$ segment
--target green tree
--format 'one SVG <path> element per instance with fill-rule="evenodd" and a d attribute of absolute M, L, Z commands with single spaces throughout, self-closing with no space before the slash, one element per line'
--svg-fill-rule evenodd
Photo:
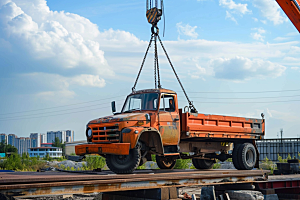
<path fill-rule="evenodd" d="M 52 145 L 54 147 L 61 147 L 62 145 L 62 144 L 58 137 L 55 137 L 55 139 Z"/>
<path fill-rule="evenodd" d="M 8 152 L 17 153 L 18 149 L 17 151 L 17 148 L 9 144 L 6 144 L 5 140 L 4 142 L 3 140 L 0 144 L 0 153 L 6 153 Z"/>
<path fill-rule="evenodd" d="M 55 137 L 55 140 L 52 145 L 53 147 L 57 147 L 62 148 L 63 156 L 66 154 L 64 154 L 65 150 L 65 143 L 61 143 L 61 142 L 58 137 Z"/>

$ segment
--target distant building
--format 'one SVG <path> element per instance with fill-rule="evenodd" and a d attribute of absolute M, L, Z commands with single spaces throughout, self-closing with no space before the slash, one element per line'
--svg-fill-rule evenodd
<path fill-rule="evenodd" d="M 9 134 L 8 137 L 8 144 L 9 144 L 16 147 L 15 144 L 16 135 L 14 134 Z"/>
<path fill-rule="evenodd" d="M 52 143 L 54 142 L 56 137 L 59 138 L 60 142 L 62 143 L 69 142 L 73 142 L 74 140 L 74 131 L 68 130 L 64 131 L 48 131 L 47 134 L 47 141 L 48 143 Z"/>
<path fill-rule="evenodd" d="M 18 149 L 18 153 L 21 154 L 19 153 L 20 145 L 20 138 L 15 137 L 17 138 L 15 138 L 15 142 L 14 146 Z"/>
<path fill-rule="evenodd" d="M 31 142 L 31 146 L 29 147 L 40 147 L 41 145 L 41 137 L 39 133 L 31 133 L 30 136 Z"/>
<path fill-rule="evenodd" d="M 19 138 L 19 149 L 17 146 L 18 150 L 19 155 L 20 154 L 27 153 L 29 148 L 31 147 L 31 139 L 28 137 L 24 138 L 26 137 L 23 137 Z"/>
<path fill-rule="evenodd" d="M 51 143 L 43 143 L 42 142 L 41 147 L 52 147 L 53 144 Z"/>
<path fill-rule="evenodd" d="M 65 155 L 69 155 L 77 153 L 75 151 L 75 147 L 76 145 L 85 144 L 86 142 L 86 140 L 82 140 L 84 141 L 79 141 L 67 142 L 65 146 Z"/>
<path fill-rule="evenodd" d="M 39 156 L 40 157 L 44 157 L 48 154 L 51 158 L 57 158 L 62 157 L 62 148 L 54 147 L 31 147 L 33 148 L 29 148 L 28 152 L 30 157 L 35 157 Z"/>
<path fill-rule="evenodd" d="M 43 143 L 47 143 L 47 139 L 46 134 L 42 133 L 41 135 L 40 133 L 40 143 L 42 144 Z"/>
<path fill-rule="evenodd" d="M 74 131 L 68 130 L 66 132 L 66 142 L 74 142 Z"/>
<path fill-rule="evenodd" d="M 3 133 L 1 134 L 0 135 L 0 142 L 2 143 L 3 142 L 7 144 L 7 135 Z"/>

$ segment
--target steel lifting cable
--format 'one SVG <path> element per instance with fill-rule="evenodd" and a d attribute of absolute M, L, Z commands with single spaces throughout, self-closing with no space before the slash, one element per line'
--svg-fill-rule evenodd
<path fill-rule="evenodd" d="M 153 40 L 154 34 L 152 34 L 151 37 L 149 44 L 146 51 L 145 55 L 143 59 L 142 64 L 137 77 L 134 85 L 132 89 L 132 92 L 135 92 L 135 88 L 137 84 L 138 80 L 142 70 L 147 56 L 150 48 L 151 46 L 151 44 Z"/>
<path fill-rule="evenodd" d="M 157 67 L 157 71 L 158 83 L 158 88 L 161 88 L 160 76 L 159 67 L 158 55 L 157 44 L 157 35 L 155 35 L 155 62 L 156 62 L 155 66 Z"/>
<path fill-rule="evenodd" d="M 191 101 L 190 100 L 181 82 L 179 78 L 171 61 L 163 44 L 161 40 L 159 35 L 157 35 L 158 38 L 163 49 L 166 56 L 173 71 L 183 91 L 186 97 L 189 104 L 189 106 L 191 110 L 191 112 L 193 112 L 197 113 L 197 111 L 195 107 Z"/>
<path fill-rule="evenodd" d="M 157 69 L 156 62 L 157 64 L 156 59 L 157 59 L 156 56 L 156 36 L 154 36 L 155 40 L 154 39 L 155 44 L 154 53 L 154 75 L 155 89 L 157 89 Z"/>

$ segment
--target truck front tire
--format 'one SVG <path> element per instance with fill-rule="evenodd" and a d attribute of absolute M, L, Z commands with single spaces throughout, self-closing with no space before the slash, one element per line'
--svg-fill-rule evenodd
<path fill-rule="evenodd" d="M 129 151 L 129 155 L 114 155 L 110 154 L 106 155 L 106 163 L 109 169 L 114 172 L 118 174 L 128 174 L 133 172 L 139 165 L 141 158 L 141 154 L 140 149 L 134 148 L 136 149 L 132 149 Z"/>
<path fill-rule="evenodd" d="M 192 159 L 192 162 L 195 168 L 198 169 L 209 169 L 213 168 L 214 162 L 214 160 L 198 159 Z"/>
<path fill-rule="evenodd" d="M 156 155 L 156 160 L 157 164 L 160 169 L 172 169 L 174 168 L 176 163 L 176 159 L 175 159 L 171 157 L 165 157 Z"/>

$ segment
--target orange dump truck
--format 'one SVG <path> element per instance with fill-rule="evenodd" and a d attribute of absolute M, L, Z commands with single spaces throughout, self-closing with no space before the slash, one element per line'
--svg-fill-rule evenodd
<path fill-rule="evenodd" d="M 121 112 L 116 114 L 115 103 L 112 101 L 112 108 L 114 115 L 96 119 L 88 122 L 86 131 L 87 143 L 75 146 L 76 155 L 98 154 L 106 158 L 107 165 L 114 173 L 131 173 L 139 166 L 150 160 L 152 154 L 156 155 L 156 162 L 160 169 L 173 169 L 177 159 L 192 159 L 193 165 L 198 169 L 211 169 L 216 159 L 223 161 L 229 158 L 233 159 L 234 166 L 238 169 L 248 170 L 258 167 L 258 151 L 256 147 L 255 141 L 262 138 L 265 134 L 265 123 L 264 119 L 252 119 L 248 118 L 192 113 L 187 109 L 184 111 L 178 108 L 178 102 L 177 95 L 174 91 L 165 89 L 151 89 L 145 90 L 135 91 L 128 95 Z"/>

